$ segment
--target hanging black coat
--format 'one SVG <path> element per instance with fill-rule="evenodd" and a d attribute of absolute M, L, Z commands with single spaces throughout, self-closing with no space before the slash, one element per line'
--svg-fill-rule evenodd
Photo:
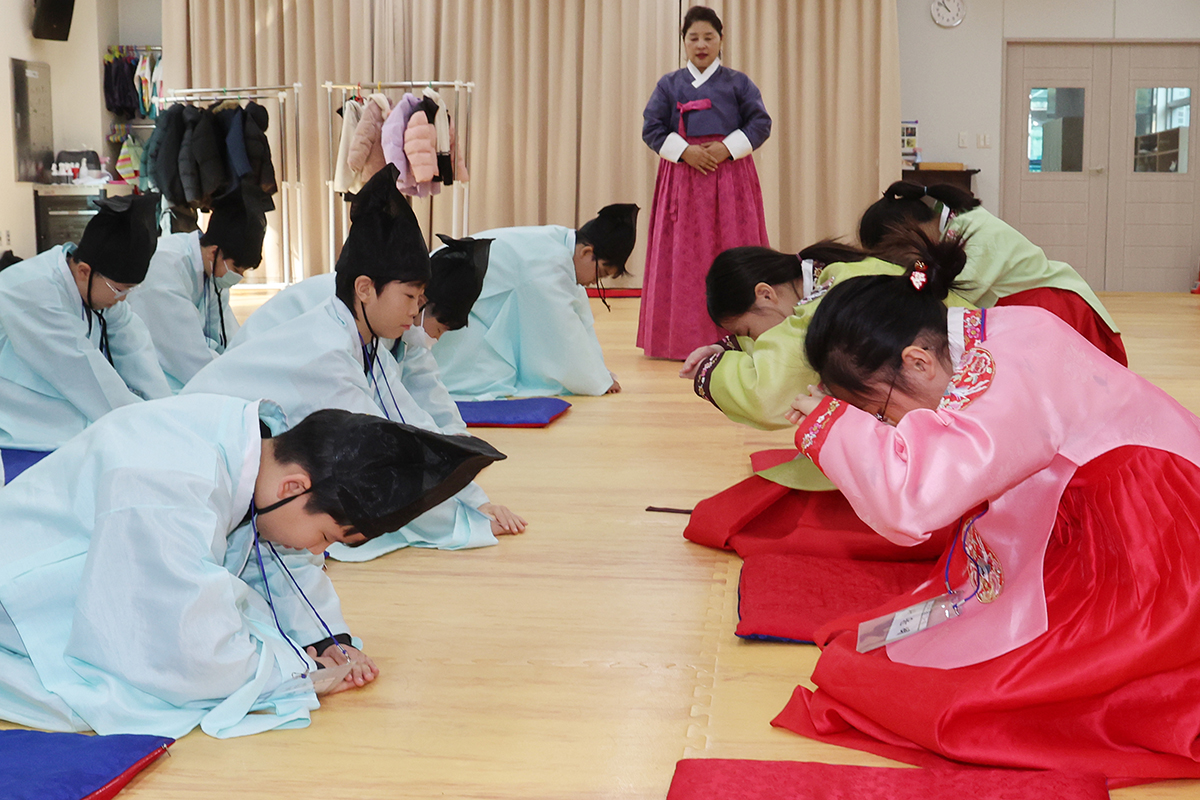
<path fill-rule="evenodd" d="M 211 110 L 203 108 L 187 107 L 184 112 L 185 130 L 179 157 L 179 170 L 187 201 L 192 206 L 202 208 L 209 206 L 213 197 L 220 196 L 231 186 L 228 169 L 225 162 L 223 138 L 218 135 L 218 126 Z"/>
<path fill-rule="evenodd" d="M 145 151 L 144 159 L 147 166 L 146 170 L 157 188 L 164 196 L 170 206 L 185 206 L 187 201 L 179 172 L 179 154 L 185 130 L 183 115 L 184 105 L 176 103 L 164 110 L 158 117 L 155 129 Z"/>
<path fill-rule="evenodd" d="M 244 121 L 244 112 L 238 101 L 224 101 L 212 107 L 218 129 L 218 134 L 223 145 L 226 162 L 230 173 L 231 183 L 235 184 L 251 172 L 251 168 L 245 146 Z"/>
<path fill-rule="evenodd" d="M 254 184 L 259 186 L 266 195 L 272 195 L 278 191 L 275 172 L 272 161 L 270 145 L 266 133 L 269 122 L 269 116 L 266 108 L 251 100 L 245 107 L 244 125 L 245 147 L 252 171 L 247 179 Z"/>

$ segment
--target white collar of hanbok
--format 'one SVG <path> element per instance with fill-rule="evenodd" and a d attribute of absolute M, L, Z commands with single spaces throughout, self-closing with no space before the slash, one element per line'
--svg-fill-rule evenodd
<path fill-rule="evenodd" d="M 189 238 L 189 245 L 190 254 L 201 278 L 203 278 L 204 272 L 204 262 L 202 248 L 200 244 L 201 231 L 197 230 L 190 233 Z"/>
<path fill-rule="evenodd" d="M 57 247 L 58 253 L 58 277 L 60 281 L 67 290 L 68 297 L 78 301 L 77 312 L 83 315 L 84 308 L 83 299 L 78 289 L 75 279 L 67 260 L 69 252 L 66 245 Z"/>
<path fill-rule="evenodd" d="M 947 329 L 950 351 L 950 359 L 953 366 L 953 371 L 957 371 L 961 365 L 965 349 L 964 313 L 967 309 L 960 307 L 949 307 L 947 311 Z"/>
<path fill-rule="evenodd" d="M 698 88 L 706 82 L 717 70 L 722 65 L 719 56 L 712 64 L 702 72 L 689 60 L 687 63 L 687 68 L 693 77 L 692 87 Z"/>
<path fill-rule="evenodd" d="M 250 505 L 261 461 L 261 436 L 259 435 L 260 405 L 268 405 L 267 411 L 272 411 L 275 404 L 268 401 L 261 401 L 247 404 L 244 414 L 243 425 L 247 435 L 247 444 L 237 485 L 234 490 L 233 506 L 235 519 L 239 518 L 240 513 Z"/>

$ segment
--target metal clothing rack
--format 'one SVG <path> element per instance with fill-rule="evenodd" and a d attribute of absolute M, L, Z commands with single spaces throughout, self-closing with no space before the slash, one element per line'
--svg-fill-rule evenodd
<path fill-rule="evenodd" d="M 373 81 L 349 84 L 337 84 L 327 81 L 323 85 L 327 93 L 328 112 L 326 136 L 329 159 L 329 174 L 326 182 L 328 207 L 328 268 L 331 272 L 336 259 L 337 219 L 337 192 L 334 188 L 334 178 L 337 168 L 334 126 L 336 117 L 335 110 L 343 106 L 352 93 L 360 93 L 364 90 L 380 92 L 387 89 L 417 89 L 432 88 L 442 93 L 446 89 L 452 89 L 454 93 L 452 112 L 456 127 L 457 150 L 462 154 L 463 161 L 470 173 L 470 149 L 473 82 L 461 81 L 420 80 L 384 82 Z M 451 236 L 463 237 L 469 229 L 470 184 L 455 180 L 452 186 L 452 213 Z M 342 203 L 342 230 L 349 230 L 348 211 Z M 341 92 L 339 101 L 335 106 L 334 91 Z M 428 232 L 427 241 L 432 239 L 432 232 Z"/>
<path fill-rule="evenodd" d="M 292 158 L 298 158 L 300 121 L 300 91 L 302 84 L 298 82 L 289 85 L 173 89 L 165 91 L 164 95 L 154 100 L 161 107 L 177 103 L 193 104 L 216 102 L 226 100 L 274 100 L 278 102 L 279 150 L 277 162 L 279 166 L 278 179 L 280 190 L 282 282 L 253 283 L 252 288 L 284 288 L 294 282 L 295 271 L 293 267 L 291 217 L 294 203 L 297 220 L 302 220 L 302 185 L 299 180 L 300 171 L 297 163 L 294 170 L 290 168 Z M 299 265 L 304 264 L 303 237 L 296 237 Z M 291 102 L 291 126 L 288 120 L 288 106 Z M 289 134 L 293 141 L 289 146 Z"/>

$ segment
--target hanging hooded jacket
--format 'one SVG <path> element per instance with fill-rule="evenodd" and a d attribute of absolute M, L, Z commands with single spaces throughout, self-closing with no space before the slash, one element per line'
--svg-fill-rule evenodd
<path fill-rule="evenodd" d="M 247 103 L 244 112 L 244 143 L 251 170 L 248 178 L 250 182 L 260 187 L 268 197 L 278 191 L 270 144 L 266 133 L 269 123 L 269 115 L 266 108 L 252 101 Z M 274 208 L 273 202 L 268 201 L 268 211 Z"/>
<path fill-rule="evenodd" d="M 352 99 L 346 101 L 342 109 L 343 121 L 337 156 L 333 185 L 334 191 L 343 193 L 348 192 L 356 192 L 362 187 L 363 183 L 349 167 L 347 163 L 350 145 L 354 132 L 361 117 L 363 106 L 358 100 Z"/>
<path fill-rule="evenodd" d="M 389 100 L 383 94 L 375 93 L 370 96 L 364 106 L 363 113 L 351 141 L 347 162 L 350 169 L 358 173 L 360 178 L 364 183 L 387 164 L 382 147 L 382 130 L 384 122 L 391 109 Z"/>
<path fill-rule="evenodd" d="M 381 144 L 386 162 L 396 165 L 398 171 L 397 188 L 405 194 L 405 186 L 416 185 L 411 176 L 410 166 L 404 150 L 406 130 L 413 113 L 420 101 L 411 93 L 406 93 L 396 105 L 385 121 L 382 129 Z"/>
<path fill-rule="evenodd" d="M 185 131 L 184 106 L 178 103 L 170 106 L 159 115 L 154 132 L 146 148 L 145 161 L 147 165 L 145 170 L 170 206 L 184 206 L 187 201 L 179 171 L 179 156 Z"/>
<path fill-rule="evenodd" d="M 252 171 L 245 145 L 244 122 L 244 112 L 238 101 L 225 101 L 213 107 L 213 111 L 217 125 L 217 134 L 221 142 L 231 179 L 231 183 L 235 184 Z"/>

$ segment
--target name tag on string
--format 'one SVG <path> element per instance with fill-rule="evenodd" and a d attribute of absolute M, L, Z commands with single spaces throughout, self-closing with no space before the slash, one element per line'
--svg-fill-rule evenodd
<path fill-rule="evenodd" d="M 347 662 L 336 666 L 313 670 L 307 673 L 307 677 L 312 681 L 315 693 L 319 695 L 327 693 L 338 686 L 350 672 L 354 662 Z"/>
<path fill-rule="evenodd" d="M 858 627 L 857 651 L 861 653 L 869 652 L 892 642 L 903 639 L 960 615 L 957 607 L 964 595 L 958 592 L 951 592 L 922 602 L 896 612 L 862 622 Z"/>

